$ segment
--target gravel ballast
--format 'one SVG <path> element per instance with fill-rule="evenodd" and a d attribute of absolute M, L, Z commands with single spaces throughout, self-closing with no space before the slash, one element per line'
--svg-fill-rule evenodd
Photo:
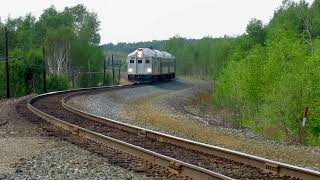
<path fill-rule="evenodd" d="M 4 122 L 0 127 L 0 179 L 151 179 L 144 175 L 131 172 L 131 171 L 109 163 L 107 158 L 77 145 L 73 142 L 69 142 L 51 133 L 55 128 L 41 120 L 36 118 L 32 119 L 27 119 L 16 111 L 16 105 L 25 106 L 26 100 L 33 96 L 28 96 L 16 99 L 4 100 L 0 101 L 0 122 Z"/>
<path fill-rule="evenodd" d="M 97 115 L 132 124 L 147 128 L 182 137 L 243 152 L 278 161 L 316 170 L 320 170 L 320 149 L 316 147 L 311 147 L 291 144 L 269 140 L 263 136 L 255 133 L 249 130 L 237 127 L 225 119 L 219 114 L 205 114 L 189 104 L 191 98 L 195 98 L 197 93 L 207 91 L 213 88 L 210 82 L 194 80 L 179 79 L 175 81 L 156 85 L 151 85 L 143 86 L 131 89 L 126 89 L 95 94 L 84 95 L 73 98 L 68 102 L 81 110 Z"/>
<path fill-rule="evenodd" d="M 105 158 L 94 154 L 86 150 L 76 147 L 78 146 L 71 145 L 66 142 L 61 142 L 59 147 L 53 148 L 44 152 L 25 161 L 18 164 L 16 172 L 13 177 L 16 179 L 120 179 L 147 179 L 142 176 L 135 175 L 127 170 L 116 166 L 110 165 Z"/>

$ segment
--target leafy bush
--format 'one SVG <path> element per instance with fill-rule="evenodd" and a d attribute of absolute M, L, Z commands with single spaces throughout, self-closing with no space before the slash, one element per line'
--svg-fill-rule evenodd
<path fill-rule="evenodd" d="M 299 14 L 302 10 L 307 11 L 305 4 L 302 1 L 300 4 L 292 3 L 285 5 L 276 13 L 274 18 L 266 28 L 262 31 L 267 33 L 264 43 L 261 39 L 254 41 L 250 41 L 257 33 L 242 36 L 236 39 L 229 62 L 220 75 L 217 80 L 216 89 L 213 95 L 214 102 L 219 106 L 230 108 L 235 110 L 242 115 L 239 120 L 242 125 L 263 133 L 272 138 L 297 141 L 301 125 L 304 110 L 305 106 L 309 108 L 309 117 L 305 129 L 305 139 L 307 144 L 319 145 L 320 131 L 320 100 L 320 92 L 319 88 L 320 76 L 320 41 L 311 37 L 306 38 L 305 27 L 297 22 L 290 20 L 291 28 L 283 27 L 280 22 L 285 22 L 285 17 L 289 16 L 293 16 L 297 19 L 302 18 L 306 14 Z M 257 23 L 257 21 L 251 21 Z"/>
<path fill-rule="evenodd" d="M 47 89 L 49 92 L 52 91 L 58 91 L 68 89 L 69 86 L 67 78 L 61 75 L 50 75 L 47 79 Z"/>

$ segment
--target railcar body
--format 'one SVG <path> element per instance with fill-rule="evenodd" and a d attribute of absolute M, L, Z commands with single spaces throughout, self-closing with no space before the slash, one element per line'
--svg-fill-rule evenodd
<path fill-rule="evenodd" d="M 170 53 L 163 51 L 155 50 L 148 48 L 139 48 L 128 55 L 127 59 L 128 69 L 128 79 L 130 80 L 141 81 L 150 80 L 154 82 L 165 80 L 170 80 L 175 78 L 176 65 L 176 61 L 174 57 Z"/>

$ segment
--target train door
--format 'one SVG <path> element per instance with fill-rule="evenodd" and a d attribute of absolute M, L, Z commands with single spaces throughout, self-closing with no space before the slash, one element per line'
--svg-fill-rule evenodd
<path fill-rule="evenodd" d="M 140 74 L 144 74 L 144 64 L 143 59 L 137 59 L 136 66 L 137 67 L 136 70 L 138 72 L 135 72 L 139 75 Z"/>
<path fill-rule="evenodd" d="M 136 67 L 135 58 L 133 57 L 128 57 L 128 74 L 136 74 Z"/>
<path fill-rule="evenodd" d="M 159 61 L 157 60 L 158 59 L 153 57 L 153 62 L 152 60 L 153 64 L 153 70 L 154 74 L 159 74 Z"/>

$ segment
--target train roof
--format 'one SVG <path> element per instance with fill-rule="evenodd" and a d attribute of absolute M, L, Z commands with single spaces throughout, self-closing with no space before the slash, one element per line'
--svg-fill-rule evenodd
<path fill-rule="evenodd" d="M 144 53 L 144 56 L 149 57 L 157 57 L 169 59 L 174 59 L 174 56 L 173 56 L 169 53 L 165 51 L 161 51 L 153 49 L 147 48 L 138 48 L 138 49 L 130 53 L 128 56 L 129 57 L 135 56 L 138 50 L 142 49 Z"/>

